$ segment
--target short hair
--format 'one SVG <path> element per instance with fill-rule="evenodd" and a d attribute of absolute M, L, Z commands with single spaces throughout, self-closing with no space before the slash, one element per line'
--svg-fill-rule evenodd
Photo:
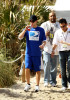
<path fill-rule="evenodd" d="M 54 10 L 50 10 L 52 11 L 49 13 L 49 16 L 52 12 L 56 17 L 56 12 Z"/>
<path fill-rule="evenodd" d="M 67 23 L 66 19 L 62 18 L 59 20 L 59 23 L 63 24 L 62 23 L 68 24 Z"/>
<path fill-rule="evenodd" d="M 35 22 L 37 20 L 37 16 L 35 15 L 31 15 L 29 21 Z"/>

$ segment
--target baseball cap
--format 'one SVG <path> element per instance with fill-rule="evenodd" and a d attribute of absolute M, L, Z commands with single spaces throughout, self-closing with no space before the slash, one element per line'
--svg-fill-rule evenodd
<path fill-rule="evenodd" d="M 38 19 L 37 18 L 36 15 L 31 15 L 29 21 L 34 22 Z"/>

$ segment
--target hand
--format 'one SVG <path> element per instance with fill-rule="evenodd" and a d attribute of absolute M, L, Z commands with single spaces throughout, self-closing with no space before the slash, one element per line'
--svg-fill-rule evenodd
<path fill-rule="evenodd" d="M 48 36 L 50 35 L 50 31 L 47 31 L 45 35 Z"/>
<path fill-rule="evenodd" d="M 25 31 L 27 31 L 30 27 L 28 24 L 25 28 Z"/>
<path fill-rule="evenodd" d="M 51 56 L 53 58 L 55 53 L 53 52 L 55 51 L 52 51 Z"/>
<path fill-rule="evenodd" d="M 63 41 L 59 41 L 59 43 L 65 44 L 65 42 Z"/>
<path fill-rule="evenodd" d="M 43 43 L 42 45 L 39 46 L 40 49 L 43 49 L 44 47 Z"/>

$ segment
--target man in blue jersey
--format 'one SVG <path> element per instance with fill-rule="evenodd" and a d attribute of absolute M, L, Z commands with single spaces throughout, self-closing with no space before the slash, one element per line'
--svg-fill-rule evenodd
<path fill-rule="evenodd" d="M 31 87 L 30 82 L 30 69 L 34 69 L 34 70 L 36 73 L 36 83 L 35 92 L 38 92 L 39 90 L 40 75 L 40 71 L 41 67 L 40 69 L 41 65 L 41 49 L 43 49 L 43 47 L 44 47 L 46 43 L 46 39 L 44 29 L 40 27 L 37 26 L 37 17 L 34 15 L 32 15 L 29 20 L 31 25 L 32 26 L 26 26 L 24 30 L 19 34 L 19 39 L 23 39 L 21 38 L 26 37 L 26 47 L 25 62 L 25 66 L 26 78 L 27 84 L 24 89 L 24 91 L 28 91 Z M 30 27 L 30 31 L 29 29 Z"/>

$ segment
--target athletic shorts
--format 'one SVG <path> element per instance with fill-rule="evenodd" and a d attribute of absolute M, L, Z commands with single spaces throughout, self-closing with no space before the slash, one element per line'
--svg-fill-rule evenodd
<path fill-rule="evenodd" d="M 41 56 L 32 56 L 26 55 L 25 58 L 25 68 L 29 68 L 30 70 L 34 70 L 36 72 L 41 70 Z"/>

